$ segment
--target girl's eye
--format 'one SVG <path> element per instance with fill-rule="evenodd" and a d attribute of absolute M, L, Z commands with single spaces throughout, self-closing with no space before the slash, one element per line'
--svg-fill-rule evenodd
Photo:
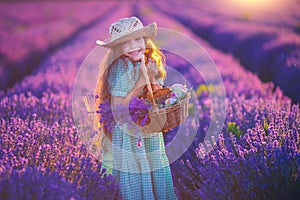
<path fill-rule="evenodd" d="M 141 38 L 136 38 L 135 41 L 139 41 L 143 39 Z"/>

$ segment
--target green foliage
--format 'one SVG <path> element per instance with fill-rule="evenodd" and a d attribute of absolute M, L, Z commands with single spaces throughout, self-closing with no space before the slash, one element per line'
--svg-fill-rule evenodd
<path fill-rule="evenodd" d="M 263 127 L 266 134 L 268 134 L 268 130 L 269 126 L 266 119 L 264 119 L 264 122 Z"/>
<path fill-rule="evenodd" d="M 233 122 L 228 122 L 227 127 L 227 131 L 232 133 L 237 136 L 238 139 L 240 139 L 241 133 L 240 127 L 235 124 L 237 123 Z"/>

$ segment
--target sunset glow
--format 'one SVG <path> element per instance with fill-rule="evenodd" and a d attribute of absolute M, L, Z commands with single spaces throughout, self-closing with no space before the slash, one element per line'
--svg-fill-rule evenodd
<path fill-rule="evenodd" d="M 227 3 L 236 8 L 239 9 L 251 11 L 258 10 L 266 10 L 271 9 L 275 7 L 284 6 L 288 4 L 289 4 L 290 1 L 289 0 L 285 1 L 279 0 L 228 0 L 230 1 L 226 1 L 226 4 Z M 225 0 L 224 2 L 225 3 Z"/>

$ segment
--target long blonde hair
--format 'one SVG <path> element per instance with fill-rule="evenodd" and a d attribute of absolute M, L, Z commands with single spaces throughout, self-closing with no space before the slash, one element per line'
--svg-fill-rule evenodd
<path fill-rule="evenodd" d="M 95 110 L 99 110 L 99 105 L 106 101 L 111 102 L 111 95 L 109 91 L 108 82 L 108 76 L 116 61 L 120 56 L 118 53 L 117 47 L 113 47 L 115 48 L 109 49 L 107 53 L 100 64 L 97 87 L 96 88 L 96 94 L 99 98 L 96 99 L 95 106 Z M 159 79 L 165 79 L 167 73 L 165 67 L 166 63 L 165 56 L 152 40 L 148 38 L 145 38 L 146 47 L 145 52 L 145 64 L 147 65 L 151 58 L 156 64 L 158 69 Z M 100 133 L 104 132 L 107 137 L 111 140 L 112 136 L 108 130 L 104 128 L 105 122 L 100 123 L 101 114 L 96 114 L 95 119 L 98 127 L 104 131 L 99 131 Z M 102 134 L 99 138 L 103 138 Z"/>

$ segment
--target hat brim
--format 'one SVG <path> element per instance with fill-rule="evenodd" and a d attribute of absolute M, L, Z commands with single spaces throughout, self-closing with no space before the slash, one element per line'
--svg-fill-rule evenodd
<path fill-rule="evenodd" d="M 142 28 L 125 35 L 122 36 L 111 41 L 109 40 L 105 41 L 97 40 L 96 42 L 97 44 L 107 48 L 110 48 L 117 45 L 127 41 L 131 39 L 133 39 L 141 37 L 147 37 L 153 39 L 156 37 L 157 33 L 157 26 L 155 22 L 152 23 Z"/>

